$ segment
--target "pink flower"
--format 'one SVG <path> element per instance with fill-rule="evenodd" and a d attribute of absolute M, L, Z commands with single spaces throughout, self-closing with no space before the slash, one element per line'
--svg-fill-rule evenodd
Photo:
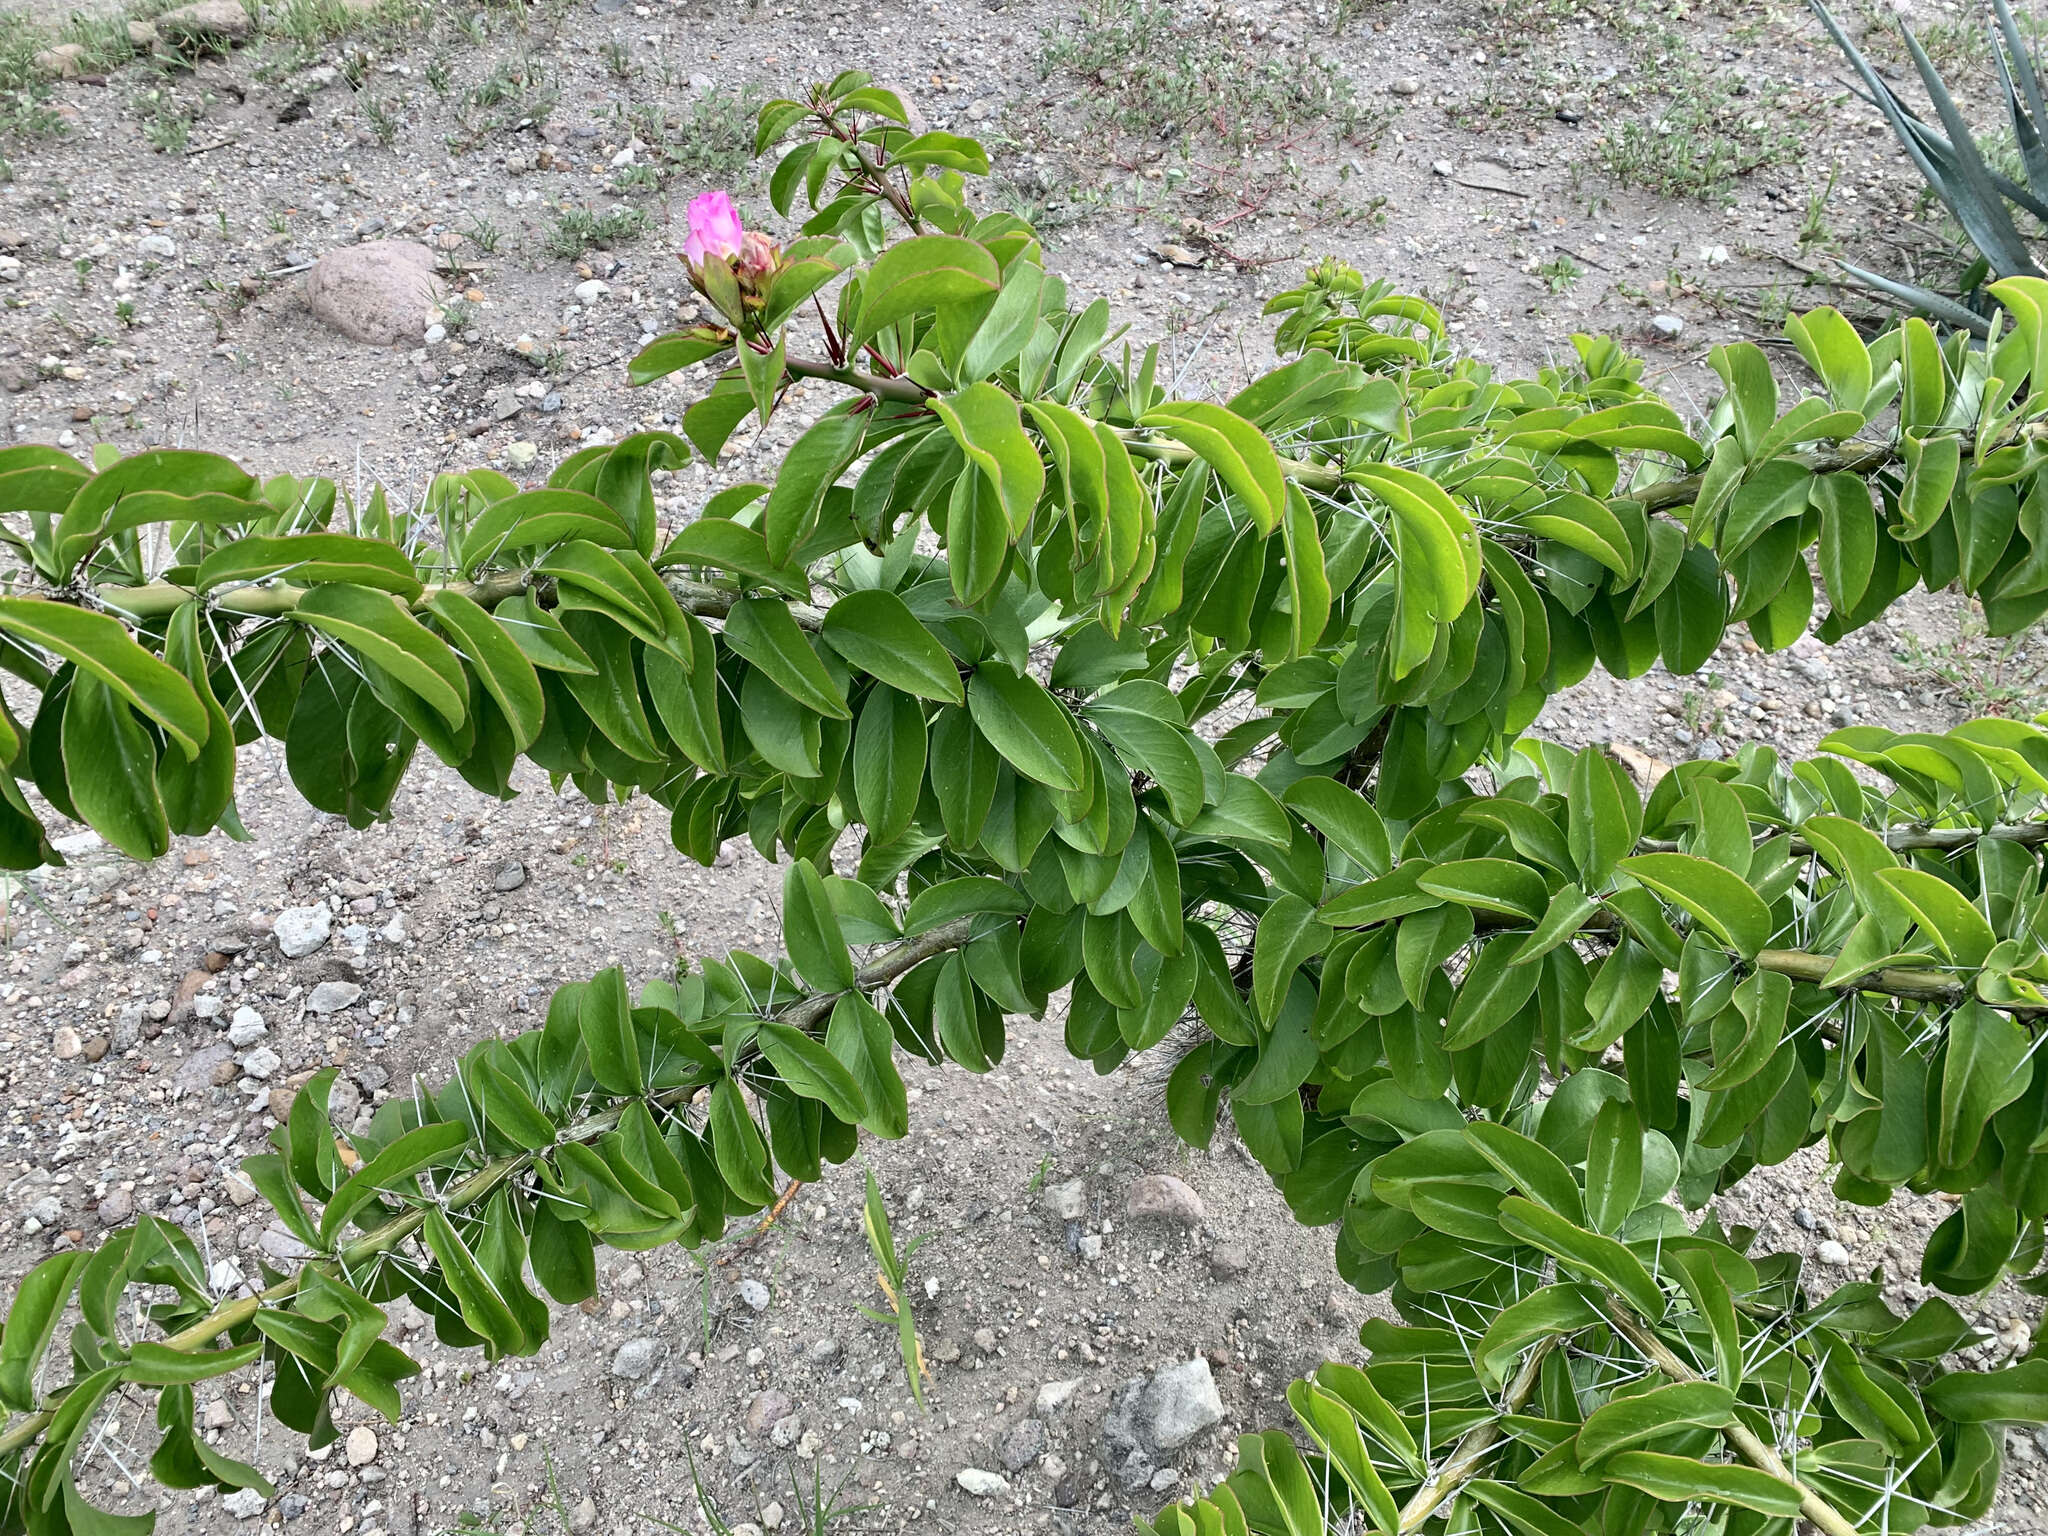
<path fill-rule="evenodd" d="M 728 193 L 722 190 L 714 190 L 698 195 L 688 206 L 687 215 L 689 232 L 684 245 L 685 256 L 694 266 L 713 256 L 727 261 L 739 256 L 742 248 L 743 232 L 737 211 Z"/>

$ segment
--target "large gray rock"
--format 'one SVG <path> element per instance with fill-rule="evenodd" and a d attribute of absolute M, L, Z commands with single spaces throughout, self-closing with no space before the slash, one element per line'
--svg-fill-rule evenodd
<path fill-rule="evenodd" d="M 1224 1410 L 1207 1358 L 1200 1355 L 1160 1370 L 1151 1377 L 1139 1405 L 1139 1424 L 1150 1445 L 1163 1452 L 1178 1449 L 1223 1420 Z"/>
<path fill-rule="evenodd" d="M 330 327 L 355 340 L 378 346 L 418 342 L 424 333 L 428 314 L 444 289 L 434 270 L 434 253 L 425 246 L 411 241 L 369 241 L 328 251 L 319 257 L 306 277 L 306 295 L 310 311 Z"/>
<path fill-rule="evenodd" d="M 1102 1425 L 1104 1460 L 1125 1490 L 1135 1491 L 1148 1486 L 1159 1467 L 1159 1458 L 1184 1446 L 1223 1420 L 1223 1407 L 1206 1357 L 1197 1356 L 1158 1370 L 1150 1377 L 1131 1378 L 1116 1387 Z"/>

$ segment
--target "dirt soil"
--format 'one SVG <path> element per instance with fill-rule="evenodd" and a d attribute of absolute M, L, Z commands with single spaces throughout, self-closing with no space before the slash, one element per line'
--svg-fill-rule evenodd
<path fill-rule="evenodd" d="M 1940 266 L 1944 237 L 1874 113 L 1844 96 L 1838 61 L 1802 8 L 1714 1 L 1668 14 L 1622 2 L 1075 7 L 1066 0 L 881 0 L 857 9 L 621 2 L 413 7 L 293 0 L 223 53 L 120 59 L 125 13 L 99 12 L 77 77 L 0 102 L 0 441 L 216 447 L 263 471 L 319 472 L 414 499 L 438 470 L 489 462 L 532 484 L 579 444 L 675 420 L 706 375 L 628 391 L 623 360 L 694 309 L 675 258 L 682 205 L 707 184 L 732 184 L 749 221 L 779 227 L 745 152 L 751 101 L 854 66 L 898 84 L 930 124 L 984 137 L 997 160 L 993 196 L 1040 220 L 1052 266 L 1162 349 L 1182 394 L 1225 394 L 1272 360 L 1262 301 L 1327 252 L 1444 305 L 1457 340 L 1513 376 L 1565 355 L 1574 331 L 1617 334 L 1682 403 L 1712 398 L 1707 349 L 1740 336 L 1771 341 L 1804 276 L 1838 253 L 1889 271 Z M 696 1477 L 735 1528 L 810 1532 L 812 1479 L 849 1506 L 832 1531 L 1109 1532 L 1228 1471 L 1235 1433 L 1285 1423 L 1285 1383 L 1355 1343 L 1371 1302 L 1338 1282 L 1328 1233 L 1302 1231 L 1227 1131 L 1205 1156 L 1174 1141 L 1154 1061 L 1102 1081 L 1064 1055 L 1057 1022 L 1013 1021 L 1009 1059 L 989 1077 L 913 1072 L 911 1137 L 863 1148 L 913 1258 L 911 1288 L 931 1370 L 929 1413 L 912 1402 L 893 1335 L 857 1310 L 882 1302 L 861 1228 L 862 1165 L 833 1170 L 755 1244 L 607 1258 L 600 1300 L 564 1314 L 539 1358 L 485 1363 L 399 1318 L 426 1370 L 396 1427 L 344 1400 L 346 1442 L 312 1455 L 260 1419 L 255 1381 L 201 1399 L 213 1439 L 272 1474 L 280 1498 L 251 1506 L 134 1485 L 153 1439 L 141 1409 L 117 1409 L 83 1477 L 97 1498 L 162 1509 L 161 1531 L 220 1533 L 272 1522 L 337 1533 L 706 1531 Z M 552 987 L 616 962 L 642 981 L 690 954 L 777 943 L 776 878 L 742 843 L 704 871 L 672 850 L 658 809 L 594 806 L 530 773 L 516 802 L 487 803 L 422 754 L 386 825 L 355 833 L 296 798 L 277 752 L 257 745 L 244 763 L 250 844 L 194 839 L 145 869 L 77 833 L 68 866 L 15 884 L 1 988 L 0 1278 L 149 1210 L 189 1227 L 229 1285 L 292 1247 L 234 1171 L 313 1069 L 341 1065 L 343 1110 L 439 1081 L 469 1042 L 536 1026 Z M 1553 704 L 1539 729 L 1624 748 L 1639 770 L 1756 741 L 1802 753 L 1841 723 L 1941 729 L 1981 708 L 2036 709 L 2036 642 L 1991 647 L 1954 599 L 1919 597 L 1833 651 L 1806 640 L 1775 659 L 1734 637 L 1701 677 L 1589 683 Z M 1940 1201 L 1838 1208 L 1812 1156 L 1754 1177 L 1722 1206 L 1843 1281 L 1880 1266 L 1902 1306 Z M 321 252 L 367 238 L 413 238 L 436 250 L 458 299 L 397 348 L 351 342 L 309 314 L 299 274 Z M 1210 1361 L 1226 1416 L 1134 1492 L 1110 1475 L 1099 1427 L 1118 1383 L 1200 1353 Z M 774 429 L 662 480 L 662 517 L 681 524 L 721 485 L 761 476 L 826 397 L 799 391 Z M 2013 1435 L 2005 1500 L 1978 1532 L 2048 1532 L 2048 1441 Z M 1986 1362 L 2027 1348 L 2040 1304 L 2003 1291 L 1978 1301 Z M 1133 1179 L 1172 1172 L 1200 1197 L 1184 1222 L 1126 1216 Z M 1965 87 L 1987 102 L 1985 62 L 1940 7 L 1913 5 Z M 335 914 L 324 946 L 286 960 L 269 933 L 281 910 L 318 904 Z M 1080 1218 L 1053 1210 L 1054 1190 L 1080 1180 Z M 55 5 L 0 20 L 55 28 Z"/>

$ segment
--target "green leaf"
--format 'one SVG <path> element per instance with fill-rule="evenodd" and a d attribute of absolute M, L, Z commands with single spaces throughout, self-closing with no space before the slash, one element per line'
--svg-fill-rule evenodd
<path fill-rule="evenodd" d="M 897 594 L 876 587 L 847 593 L 826 612 L 821 631 L 824 640 L 852 666 L 903 692 L 944 703 L 959 704 L 965 699 L 956 662 Z"/>
<path fill-rule="evenodd" d="M 738 1084 L 728 1076 L 713 1085 L 708 1123 L 719 1176 L 742 1203 L 742 1208 L 766 1206 L 773 1201 L 776 1193 L 769 1165 L 767 1149 L 741 1095 Z"/>
<path fill-rule="evenodd" d="M 1588 1221 L 1596 1232 L 1612 1236 L 1637 1207 L 1643 1184 L 1642 1127 L 1633 1107 L 1625 1100 L 1611 1099 L 1602 1104 L 1593 1121 L 1586 1163 L 1585 1194 Z"/>
<path fill-rule="evenodd" d="M 830 1113 L 847 1123 L 860 1123 L 868 1117 L 868 1103 L 855 1076 L 826 1045 L 788 1024 L 765 1020 L 758 1026 L 757 1039 L 762 1051 L 785 1084 L 800 1096 L 821 1102 Z M 808 861 L 798 860 L 797 865 L 809 869 Z"/>
<path fill-rule="evenodd" d="M 886 1020 L 860 993 L 847 991 L 836 1002 L 826 1031 L 825 1048 L 841 1063 L 856 1084 L 866 1111 L 857 1118 L 866 1130 L 885 1139 L 901 1139 L 908 1131 L 908 1093 L 893 1062 L 894 1040 Z"/>
<path fill-rule="evenodd" d="M 2048 1424 L 2048 1359 L 2032 1359 L 2007 1368 L 1984 1372 L 1961 1370 L 1939 1374 L 1920 1391 L 1928 1407 L 1952 1423 L 2007 1422 L 2025 1424 Z"/>
<path fill-rule="evenodd" d="M 1531 920 L 1541 917 L 1549 905 L 1549 892 L 1541 875 L 1528 865 L 1514 860 L 1490 857 L 1453 860 L 1439 864 L 1420 878 L 1419 889 L 1472 909 Z"/>
<path fill-rule="evenodd" d="M 1677 1504 L 1701 1501 L 1737 1506 L 1787 1520 L 1799 1513 L 1802 1496 L 1787 1484 L 1761 1471 L 1728 1463 L 1703 1463 L 1686 1457 L 1643 1451 L 1625 1451 L 1608 1460 L 1600 1470 L 1608 1480 L 1639 1489 L 1655 1498 Z"/>
<path fill-rule="evenodd" d="M 1768 907 L 1746 881 L 1729 869 L 1694 855 L 1673 852 L 1644 854 L 1622 859 L 1617 867 L 1684 911 L 1724 941 L 1743 959 L 1751 959 L 1770 942 L 1774 928 Z"/>
<path fill-rule="evenodd" d="M 444 587 L 427 599 L 426 610 L 448 630 L 459 653 L 470 663 L 484 687 L 510 724 L 516 749 L 523 752 L 541 732 L 546 704 L 535 668 L 508 633 L 493 617 L 466 595 Z"/>
<path fill-rule="evenodd" d="M 993 913 L 1009 917 L 1022 916 L 1032 910 L 1030 899 L 1010 884 L 985 876 L 964 876 L 929 885 L 912 897 L 904 917 L 903 932 L 906 937 L 918 935 L 961 917 Z"/>
<path fill-rule="evenodd" d="M 931 405 L 967 457 L 987 477 L 1013 538 L 1022 535 L 1028 526 L 1044 486 L 1044 467 L 1038 451 L 1022 428 L 1018 403 L 997 385 L 979 381 L 953 395 L 933 399 Z"/>
<path fill-rule="evenodd" d="M 73 1251 L 53 1255 L 39 1262 L 20 1283 L 7 1315 L 4 1333 L 0 1333 L 0 1404 L 12 1411 L 26 1413 L 36 1408 L 38 1367 L 64 1313 L 86 1255 Z"/>
<path fill-rule="evenodd" d="M 854 739 L 853 760 L 855 795 L 871 838 L 887 844 L 907 830 L 914 820 L 926 776 L 928 736 L 921 705 L 907 695 L 883 684 L 875 685 L 861 709 Z"/>
<path fill-rule="evenodd" d="M 1086 764 L 1068 712 L 1030 675 L 1017 673 L 998 661 L 985 661 L 977 666 L 968 684 L 968 706 L 974 724 L 994 748 L 1020 774 L 1051 789 L 1071 792 L 1081 788 L 1086 779 Z"/>
<path fill-rule="evenodd" d="M 2028 1032 L 2010 1016 L 1972 998 L 1950 1015 L 1940 1092 L 1936 1153 L 1940 1167 L 1961 1168 L 1971 1163 L 1994 1113 L 2026 1094 L 2034 1073 Z"/>
<path fill-rule="evenodd" d="M 425 1124 L 400 1136 L 364 1162 L 339 1187 L 321 1212 L 319 1231 L 323 1244 L 332 1244 L 356 1213 L 382 1193 L 415 1194 L 414 1178 L 421 1171 L 454 1163 L 472 1146 L 470 1132 L 462 1122 L 450 1120 Z"/>
<path fill-rule="evenodd" d="M 90 674 L 165 730 L 188 759 L 197 756 L 210 728 L 207 712 L 190 684 L 178 671 L 140 647 L 120 622 L 108 615 L 42 599 L 0 596 L 0 630 L 28 644 L 52 651 L 74 664 L 81 674 Z"/>
<path fill-rule="evenodd" d="M 1650 1321 L 1658 1321 L 1665 1310 L 1663 1292 L 1631 1251 L 1613 1239 L 1588 1232 L 1563 1217 L 1520 1196 L 1510 1195 L 1500 1203 L 1499 1223 L 1509 1234 L 1546 1252 L 1577 1273 L 1607 1285 Z"/>
<path fill-rule="evenodd" d="M 1333 931 L 1307 902 L 1289 892 L 1279 894 L 1258 921 L 1253 949 L 1253 999 L 1258 1019 L 1268 1023 L 1276 1019 L 1281 1004 L 1301 963 L 1326 948 Z"/>
<path fill-rule="evenodd" d="M 91 673 L 80 671 L 74 677 L 62 718 L 61 737 L 65 776 L 71 799 L 81 818 L 104 838 L 136 860 L 146 862 L 162 856 L 170 847 L 170 828 L 157 781 L 156 750 L 148 732 L 114 690 Z"/>
<path fill-rule="evenodd" d="M 734 652 L 758 668 L 795 702 L 819 715 L 840 721 L 853 718 L 843 693 L 782 601 L 764 598 L 747 598 L 736 602 L 726 617 L 724 638 Z"/>
<path fill-rule="evenodd" d="M 1286 484 L 1277 455 L 1266 436 L 1245 419 L 1214 403 L 1178 401 L 1159 404 L 1139 418 L 1137 425 L 1165 432 L 1203 459 L 1239 499 L 1262 535 L 1270 535 L 1279 525 L 1286 509 Z"/>
<path fill-rule="evenodd" d="M 1732 1421 L 1735 1398 L 1732 1390 L 1718 1383 L 1697 1381 L 1670 1384 L 1632 1395 L 1614 1398 L 1587 1417 L 1577 1432 L 1576 1455 L 1581 1468 L 1599 1472 L 1598 1462 L 1616 1453 L 1688 1427 L 1719 1428 Z"/>
<path fill-rule="evenodd" d="M 778 566 L 784 565 L 816 528 L 824 496 L 859 453 L 865 433 L 865 417 L 838 412 L 825 415 L 803 433 L 787 453 L 768 496 L 761 521 L 768 559 Z"/>
<path fill-rule="evenodd" d="M 927 234 L 896 242 L 875 259 L 862 280 L 860 314 L 845 340 L 855 348 L 884 328 L 914 314 L 946 306 L 965 306 L 1000 292 L 1000 271 L 995 259 L 981 243 L 955 235 Z"/>
<path fill-rule="evenodd" d="M 818 871 L 808 859 L 797 858 L 786 867 L 783 884 L 783 933 L 792 961 L 806 982 L 822 992 L 851 990 L 856 981 L 852 958 Z M 858 1119 L 858 1115 L 841 1115 L 842 1119 Z"/>
<path fill-rule="evenodd" d="M 811 596 L 810 586 L 802 571 L 779 564 L 769 557 L 765 538 L 760 531 L 727 518 L 704 516 L 682 528 L 654 561 L 655 566 L 694 565 L 748 576 L 802 602 Z"/>
<path fill-rule="evenodd" d="M 381 540 L 331 533 L 308 533 L 282 536 L 248 536 L 223 545 L 202 560 L 192 582 L 197 591 L 208 594 L 224 586 L 252 583 L 278 576 L 303 587 L 335 583 L 387 592 L 409 600 L 418 597 L 424 587 L 411 561 L 402 550 Z"/>
<path fill-rule="evenodd" d="M 1972 970 L 1981 966 L 1998 940 L 1988 921 L 1959 889 L 1936 875 L 1918 868 L 1898 866 L 1876 870 L 1875 880 L 1896 896 L 1912 913 L 1921 930 L 1937 945 L 1946 959 Z"/>
<path fill-rule="evenodd" d="M 392 595 L 367 588 L 340 584 L 315 587 L 300 600 L 293 616 L 330 638 L 341 641 L 362 658 L 375 664 L 424 700 L 451 728 L 461 726 L 467 712 L 467 687 L 460 664 L 446 643 L 420 625 Z"/>

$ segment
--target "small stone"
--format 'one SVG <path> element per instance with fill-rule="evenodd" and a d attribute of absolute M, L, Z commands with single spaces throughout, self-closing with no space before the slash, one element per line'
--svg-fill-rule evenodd
<path fill-rule="evenodd" d="M 985 1355 L 994 1354 L 998 1347 L 998 1340 L 993 1330 L 987 1327 L 975 1329 L 973 1340 L 977 1348 Z"/>
<path fill-rule="evenodd" d="M 1407 97 L 1417 95 L 1421 88 L 1421 81 L 1415 76 L 1401 76 L 1392 81 L 1388 88 L 1391 93 L 1398 96 Z"/>
<path fill-rule="evenodd" d="M 236 1049 L 252 1046 L 268 1034 L 267 1026 L 261 1014 L 251 1007 L 244 1005 L 237 1008 L 228 1029 L 228 1039 Z"/>
<path fill-rule="evenodd" d="M 258 1192 L 251 1179 L 239 1169 L 228 1174 L 223 1181 L 223 1188 L 231 1203 L 238 1207 L 247 1207 L 257 1198 Z"/>
<path fill-rule="evenodd" d="M 838 1359 L 843 1353 L 843 1345 L 839 1339 L 828 1337 L 823 1337 L 813 1341 L 808 1350 L 809 1357 L 814 1363 L 828 1364 Z"/>
<path fill-rule="evenodd" d="M 599 1513 L 593 1498 L 587 1494 L 570 1514 L 570 1528 L 572 1532 L 581 1533 L 593 1529 L 598 1521 Z"/>
<path fill-rule="evenodd" d="M 976 1498 L 989 1499 L 1007 1494 L 1010 1490 L 1009 1482 L 1000 1474 L 979 1468 L 967 1467 L 956 1474 L 956 1483 L 964 1491 Z"/>
<path fill-rule="evenodd" d="M 232 1410 L 224 1400 L 215 1399 L 207 1403 L 203 1411 L 203 1425 L 209 1429 L 225 1429 L 233 1427 L 235 1420 Z"/>
<path fill-rule="evenodd" d="M 1056 1417 L 1069 1405 L 1081 1384 L 1079 1378 L 1047 1383 L 1041 1386 L 1034 1400 L 1033 1414 L 1037 1419 L 1044 1420 Z"/>
<path fill-rule="evenodd" d="M 266 1045 L 251 1051 L 241 1062 L 241 1071 L 244 1076 L 259 1081 L 267 1080 L 281 1068 L 282 1060 L 278 1053 Z"/>
<path fill-rule="evenodd" d="M 749 1309 L 758 1313 L 766 1310 L 772 1302 L 772 1294 L 767 1286 L 759 1281 L 750 1277 L 741 1281 L 738 1287 L 739 1297 Z"/>
<path fill-rule="evenodd" d="M 161 260 L 171 260 L 177 256 L 177 246 L 170 237 L 160 234 L 149 234 L 137 240 L 137 249 L 141 254 Z"/>
<path fill-rule="evenodd" d="M 803 1433 L 803 1423 L 798 1415 L 790 1413 L 777 1420 L 771 1427 L 770 1438 L 773 1445 L 780 1449 L 789 1449 L 799 1441 Z"/>
<path fill-rule="evenodd" d="M 139 50 L 148 50 L 154 48 L 161 38 L 156 26 L 147 21 L 131 20 L 127 23 L 126 30 L 131 46 Z"/>
<path fill-rule="evenodd" d="M 63 1206 L 55 1195 L 44 1195 L 35 1200 L 28 1208 L 27 1213 L 30 1219 L 37 1221 L 41 1227 L 57 1226 L 63 1218 Z"/>
<path fill-rule="evenodd" d="M 367 1426 L 357 1426 L 349 1431 L 344 1449 L 349 1467 L 363 1467 L 375 1461 L 379 1450 L 379 1442 L 376 1433 Z"/>
<path fill-rule="evenodd" d="M 1101 1258 L 1104 1246 L 1104 1239 L 1100 1234 L 1090 1233 L 1081 1236 L 1076 1245 L 1078 1254 L 1084 1261 L 1093 1262 Z"/>
<path fill-rule="evenodd" d="M 52 1035 L 52 1052 L 57 1060 L 73 1060 L 83 1053 L 83 1041 L 77 1029 L 68 1026 L 60 1026 Z"/>
<path fill-rule="evenodd" d="M 587 307 L 592 305 L 611 292 L 609 284 L 599 279 L 590 279 L 578 284 L 574 291 L 577 301 Z"/>
<path fill-rule="evenodd" d="M 612 1376 L 626 1380 L 639 1380 L 653 1370 L 663 1354 L 663 1347 L 658 1339 L 644 1337 L 627 1341 L 618 1348 L 612 1359 L 610 1368 Z"/>
<path fill-rule="evenodd" d="M 314 987 L 308 997 L 306 1005 L 309 1011 L 321 1014 L 332 1014 L 353 1006 L 362 996 L 362 986 L 352 982 L 330 980 L 322 982 Z"/>
<path fill-rule="evenodd" d="M 1140 1177 L 1132 1183 L 1127 1200 L 1127 1212 L 1132 1218 L 1155 1217 L 1189 1228 L 1199 1228 L 1206 1219 L 1206 1210 L 1199 1196 L 1180 1179 L 1168 1174 L 1152 1174 Z"/>
<path fill-rule="evenodd" d="M 1817 1230 L 1818 1222 L 1813 1212 L 1802 1205 L 1793 1211 L 1793 1219 L 1796 1225 L 1803 1230 L 1811 1232 Z"/>
<path fill-rule="evenodd" d="M 749 1403 L 743 1418 L 749 1433 L 757 1437 L 768 1436 L 774 1425 L 791 1415 L 795 1405 L 786 1393 L 770 1388 L 756 1393 Z"/>
<path fill-rule="evenodd" d="M 1236 1279 L 1248 1272 L 1250 1265 L 1248 1253 L 1243 1247 L 1235 1244 L 1220 1244 L 1208 1254 L 1208 1261 L 1213 1276 L 1220 1279 Z"/>
<path fill-rule="evenodd" d="M 97 1206 L 97 1216 L 102 1225 L 109 1227 L 117 1227 L 130 1219 L 134 1213 L 134 1197 L 131 1191 L 114 1189 Z"/>
<path fill-rule="evenodd" d="M 1674 341 L 1682 336 L 1684 329 L 1684 321 L 1681 316 L 1667 312 L 1654 314 L 1650 321 L 1650 329 L 1659 340 Z"/>
<path fill-rule="evenodd" d="M 1820 1263 L 1837 1268 L 1849 1268 L 1853 1261 L 1848 1249 L 1841 1243 L 1832 1239 L 1821 1242 L 1815 1250 L 1815 1256 Z"/>
<path fill-rule="evenodd" d="M 325 904 L 289 908 L 280 912 L 273 926 L 273 937 L 285 958 L 296 959 L 312 954 L 327 942 L 332 929 L 332 913 Z"/>
<path fill-rule="evenodd" d="M 423 344 L 430 346 L 437 345 L 446 340 L 448 334 L 445 325 L 437 323 L 428 326 L 423 334 Z"/>
<path fill-rule="evenodd" d="M 1006 1469 L 1013 1473 L 1022 1471 L 1037 1461 L 1045 1449 L 1047 1441 L 1046 1425 L 1036 1417 L 1027 1417 L 1017 1422 L 1004 1432 L 998 1443 L 998 1453 Z"/>
<path fill-rule="evenodd" d="M 771 1532 L 779 1530 L 784 1522 L 786 1511 L 778 1500 L 770 1499 L 760 1507 L 760 1525 L 763 1530 Z"/>
<path fill-rule="evenodd" d="M 532 466 L 538 455 L 538 447 L 530 441 L 520 440 L 508 445 L 504 451 L 507 463 L 515 468 L 522 469 Z"/>
<path fill-rule="evenodd" d="M 522 862 L 515 858 L 506 858 L 495 867 L 492 877 L 493 888 L 499 892 L 511 892 L 523 886 L 527 878 L 527 872 Z"/>
<path fill-rule="evenodd" d="M 1437 176 L 1447 178 L 1453 175 L 1454 169 L 1452 162 L 1446 159 L 1438 159 L 1432 163 L 1432 171 Z"/>
<path fill-rule="evenodd" d="M 260 1516 L 267 1506 L 268 1500 L 260 1490 L 253 1488 L 242 1488 L 222 1498 L 221 1507 L 237 1520 L 248 1520 Z"/>
<path fill-rule="evenodd" d="M 1060 1221 L 1079 1221 L 1085 1217 L 1087 1210 L 1086 1183 L 1081 1178 L 1046 1187 L 1043 1194 L 1044 1205 L 1049 1215 Z"/>

